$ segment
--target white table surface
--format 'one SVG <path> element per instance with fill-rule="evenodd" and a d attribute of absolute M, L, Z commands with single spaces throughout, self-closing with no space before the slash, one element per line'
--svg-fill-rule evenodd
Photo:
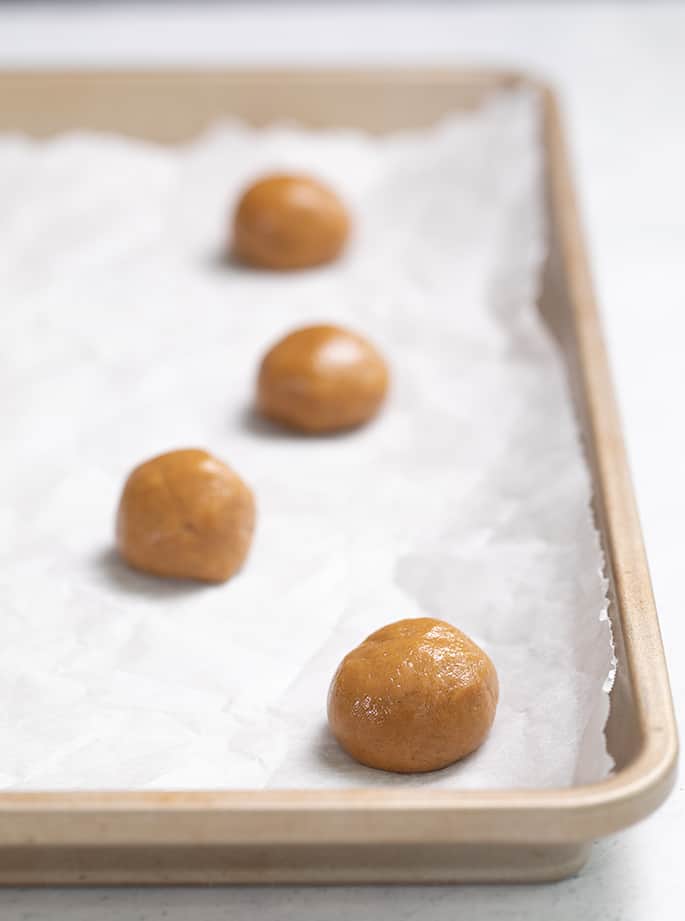
<path fill-rule="evenodd" d="M 288 64 L 506 64 L 520 66 L 552 79 L 563 93 L 595 275 L 624 422 L 677 706 L 685 704 L 685 589 L 681 516 L 685 517 L 685 416 L 683 412 L 685 315 L 685 180 L 685 5 L 653 3 L 318 4 L 186 4 L 0 4 L 0 67 Z M 0 891 L 0 917 L 5 921 L 141 919 L 175 921 L 254 918 L 324 921 L 335 918 L 404 919 L 543 919 L 553 921 L 680 921 L 685 915 L 685 878 L 681 855 L 685 840 L 685 797 L 682 781 L 661 811 L 637 827 L 598 843 L 579 877 L 553 885 L 529 887 L 282 888 Z"/>

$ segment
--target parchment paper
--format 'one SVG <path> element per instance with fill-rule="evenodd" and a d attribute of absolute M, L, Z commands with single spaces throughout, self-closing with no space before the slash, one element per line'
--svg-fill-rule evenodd
<path fill-rule="evenodd" d="M 544 250 L 537 103 L 531 95 L 510 92 L 471 116 L 453 116 L 431 130 L 377 139 L 349 132 L 314 134 L 286 126 L 260 131 L 223 123 L 189 146 L 167 149 L 116 137 L 71 135 L 40 144 L 17 136 L 0 138 L 1 401 L 4 438 L 0 511 L 0 785 L 6 788 L 293 787 L 424 783 L 463 787 L 564 785 L 599 778 L 611 768 L 603 737 L 612 659 L 601 554 L 589 510 L 590 488 L 559 357 L 534 308 Z M 400 777 L 359 767 L 338 749 L 325 730 L 325 696 L 333 670 L 346 652 L 383 623 L 423 614 L 443 618 L 463 629 L 488 651 L 500 672 L 501 698 L 493 733 L 480 751 L 452 769 L 418 777 Z M 253 550 L 242 574 L 219 588 L 167 582 L 130 571 L 113 551 L 113 521 L 120 489 L 130 468 L 158 452 L 185 446 L 206 447 L 237 469 L 257 493 L 259 517 Z M 264 425 L 250 410 L 256 366 L 265 348 L 293 326 L 316 321 L 340 322 L 371 337 L 393 365 L 393 392 L 384 413 L 367 429 L 334 438 L 299 438 Z M 355 236 L 343 261 L 328 268 L 284 276 L 226 265 L 219 256 L 231 207 L 244 184 L 265 170 L 290 168 L 332 181 L 354 213 Z"/>

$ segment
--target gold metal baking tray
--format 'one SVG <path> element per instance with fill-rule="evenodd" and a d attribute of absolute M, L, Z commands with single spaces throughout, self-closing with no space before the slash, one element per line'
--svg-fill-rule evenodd
<path fill-rule="evenodd" d="M 543 99 L 548 221 L 551 236 L 540 309 L 560 342 L 594 480 L 594 501 L 611 583 L 611 615 L 619 662 L 607 731 L 608 746 L 617 766 L 613 776 L 594 784 L 558 789 L 457 791 L 425 787 L 341 790 L 186 792 L 40 792 L 0 794 L 0 883 L 8 884 L 527 881 L 554 879 L 573 873 L 585 862 L 591 840 L 630 825 L 650 813 L 666 796 L 674 780 L 677 740 L 667 673 L 636 510 L 555 97 L 549 89 L 517 73 L 440 71 L 300 72 L 0 72 L 0 131 L 25 131 L 39 137 L 70 129 L 106 130 L 168 143 L 189 138 L 215 119 L 231 114 L 259 124 L 289 117 L 314 126 L 353 126 L 377 132 L 426 125 L 449 111 L 472 107 L 500 88 L 521 85 L 537 87 Z"/>

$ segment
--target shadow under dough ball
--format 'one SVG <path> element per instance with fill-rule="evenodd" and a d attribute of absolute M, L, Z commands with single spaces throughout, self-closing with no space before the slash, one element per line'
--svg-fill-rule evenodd
<path fill-rule="evenodd" d="M 370 767 L 401 773 L 426 772 L 443 768 L 471 753 L 483 743 L 493 722 L 498 698 L 498 680 L 494 666 L 488 656 L 467 636 L 446 622 L 429 618 L 400 620 L 375 632 L 345 657 L 334 675 L 328 697 L 328 719 L 331 730 L 342 747 L 356 760 Z"/>
<path fill-rule="evenodd" d="M 133 567 L 159 576 L 221 583 L 230 578 L 243 564 L 250 546 L 255 523 L 255 504 L 252 492 L 234 471 L 204 450 L 186 449 L 162 454 L 135 468 L 126 481 L 119 505 L 116 524 L 116 539 L 120 554 Z"/>
<path fill-rule="evenodd" d="M 344 247 L 349 231 L 349 218 L 345 207 L 332 190 L 320 182 L 305 176 L 289 175 L 272 175 L 257 181 L 244 192 L 234 215 L 232 248 L 234 256 L 241 262 L 258 267 L 277 270 L 301 269 L 326 263 L 336 258 Z"/>
<path fill-rule="evenodd" d="M 271 348 L 264 358 L 259 369 L 257 385 L 257 409 L 266 417 L 290 428 L 309 433 L 328 433 L 356 427 L 368 421 L 377 413 L 387 393 L 389 378 L 387 366 L 378 351 L 361 336 L 336 326 L 318 325 L 298 329 L 288 335 Z"/>

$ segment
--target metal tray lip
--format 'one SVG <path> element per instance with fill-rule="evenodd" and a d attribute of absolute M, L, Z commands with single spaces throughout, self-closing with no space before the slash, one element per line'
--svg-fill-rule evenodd
<path fill-rule="evenodd" d="M 676 752 L 675 739 L 664 732 L 664 744 L 649 744 L 628 769 L 598 782 L 575 787 L 542 789 L 456 790 L 358 788 L 342 790 L 101 791 L 20 792 L 0 795 L 0 847 L 21 845 L 139 846 L 243 844 L 283 844 L 416 843 L 490 842 L 495 843 L 579 843 L 617 832 L 650 814 L 666 798 L 675 779 Z"/>
<path fill-rule="evenodd" d="M 170 80 L 206 82 L 208 78 L 223 82 L 271 83 L 282 78 L 291 83 L 311 83 L 313 77 L 319 82 L 343 83 L 365 85 L 373 82 L 382 85 L 402 83 L 434 85 L 438 79 L 450 84 L 499 86 L 529 84 L 554 94 L 553 86 L 543 78 L 515 67 L 466 66 L 460 67 L 447 63 L 428 66 L 417 65 L 377 66 L 370 63 L 361 67 L 308 65 L 244 66 L 187 65 L 180 66 L 107 66 L 75 65 L 71 67 L 45 66 L 0 66 L 0 78 L 3 82 L 14 81 L 21 83 L 50 80 L 69 82 L 98 81 L 120 83 L 139 80 L 168 84 Z"/>
<path fill-rule="evenodd" d="M 631 616 L 656 632 L 657 643 L 650 651 L 657 656 L 661 672 L 645 703 L 642 699 L 640 682 L 649 679 L 651 666 L 640 648 L 639 637 L 626 637 L 628 668 L 638 699 L 643 736 L 640 752 L 627 767 L 596 783 L 560 788 L 511 788 L 475 790 L 353 788 L 341 790 L 255 790 L 101 791 L 79 790 L 0 792 L 0 847 L 7 842 L 6 822 L 12 815 L 39 816 L 67 813 L 103 817 L 121 814 L 196 814 L 199 819 L 209 810 L 233 815 L 251 813 L 265 817 L 286 811 L 324 818 L 341 809 L 350 814 L 373 812 L 380 823 L 384 814 L 411 815 L 419 811 L 478 815 L 487 812 L 491 824 L 483 840 L 520 840 L 520 833 L 507 834 L 508 823 L 535 816 L 544 824 L 574 816 L 584 822 L 579 841 L 618 830 L 652 811 L 666 797 L 674 782 L 678 753 L 677 733 L 656 616 L 644 558 L 634 561 L 648 593 L 641 610 Z M 515 69 L 433 67 L 386 68 L 382 67 L 342 68 L 272 68 L 90 69 L 0 69 L 0 86 L 26 82 L 136 82 L 163 83 L 175 80 L 215 80 L 259 84 L 283 78 L 293 83 L 328 82 L 355 85 L 398 83 L 431 85 L 437 81 L 492 87 L 527 86 L 541 93 L 555 151 L 546 150 L 546 167 L 554 173 L 552 194 L 564 196 L 567 213 L 560 228 L 565 261 L 572 253 L 578 284 L 568 292 L 573 301 L 573 315 L 598 342 L 610 421 L 620 435 L 614 446 L 619 466 L 627 467 L 603 342 L 560 122 L 559 107 L 554 89 L 545 81 Z M 628 600 L 619 584 L 617 598 L 620 617 L 630 616 Z M 638 524 L 632 531 L 641 555 L 641 535 Z M 426 840 L 408 828 L 406 840 Z M 30 842 L 39 843 L 41 838 L 38 824 Z M 634 501 L 630 480 L 628 499 Z M 559 840 L 571 840 L 565 832 Z"/>

